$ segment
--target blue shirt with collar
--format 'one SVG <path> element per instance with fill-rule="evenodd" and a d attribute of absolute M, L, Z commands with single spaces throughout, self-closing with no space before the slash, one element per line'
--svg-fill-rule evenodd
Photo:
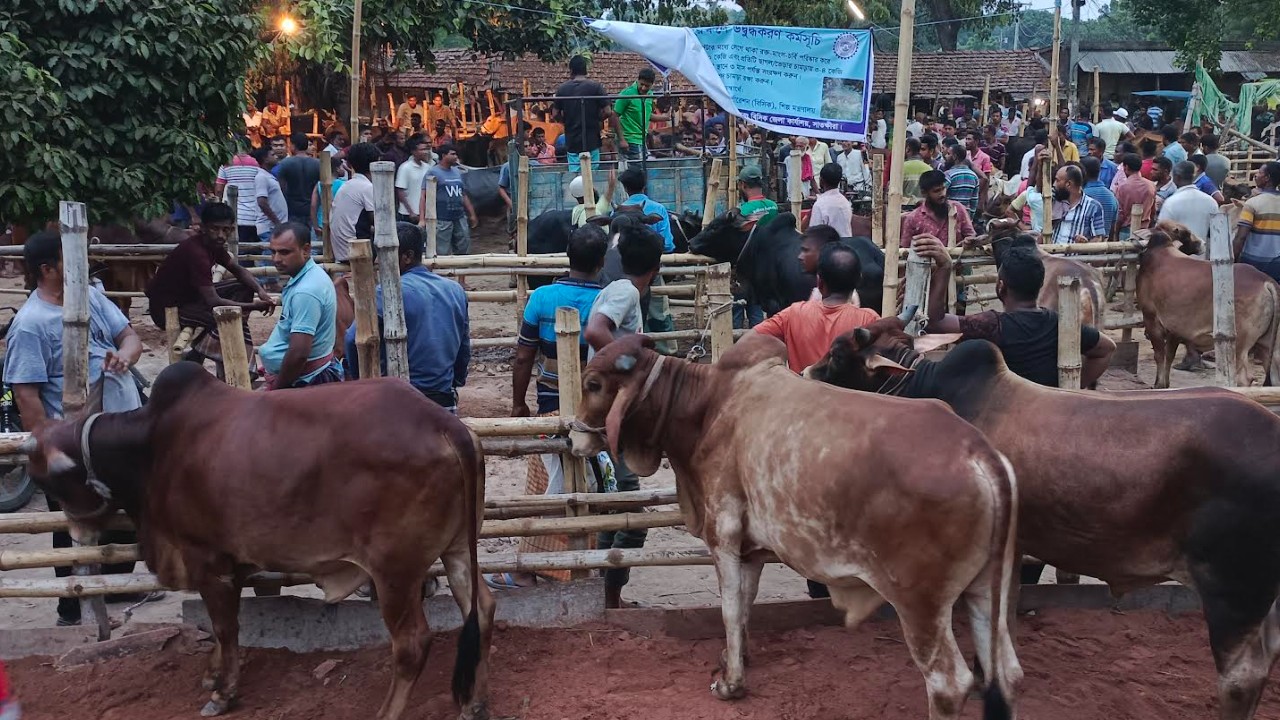
<path fill-rule="evenodd" d="M 1108 187 L 1099 180 L 1087 182 L 1083 188 L 1083 193 L 1097 201 L 1103 208 L 1104 223 L 1108 233 L 1115 223 L 1119 210 L 1118 200 Z"/>
<path fill-rule="evenodd" d="M 1098 179 L 1105 187 L 1109 188 L 1114 178 L 1118 171 L 1118 165 L 1110 159 L 1103 158 L 1100 162 L 1100 170 Z"/>
<path fill-rule="evenodd" d="M 664 239 L 664 253 L 673 253 L 675 248 L 668 210 L 665 206 L 651 199 L 643 193 L 639 193 L 630 196 L 620 204 L 629 206 L 636 205 L 641 205 L 643 214 L 660 216 L 660 221 L 650 226 L 654 230 Z"/>
<path fill-rule="evenodd" d="M 280 317 L 268 340 L 259 348 L 259 354 L 267 371 L 277 375 L 289 345 L 290 336 L 295 333 L 313 335 L 313 340 L 307 361 L 311 362 L 325 357 L 333 352 L 336 333 L 336 293 L 331 279 L 313 260 L 308 259 L 299 272 L 288 280 L 282 291 Z M 326 368 L 321 368 L 298 379 L 306 381 Z"/>
<path fill-rule="evenodd" d="M 418 266 L 400 275 L 406 326 L 410 384 L 421 391 L 447 394 L 466 383 L 470 353 L 468 306 L 464 290 L 457 282 L 434 274 L 424 267 Z M 349 367 L 348 376 L 359 377 L 358 356 L 355 343 L 355 325 L 348 329 L 345 337 L 346 357 Z M 383 306 L 382 286 L 378 286 L 376 296 L 377 310 L 381 320 Z M 382 365 L 385 374 L 386 350 L 385 341 L 381 346 Z"/>

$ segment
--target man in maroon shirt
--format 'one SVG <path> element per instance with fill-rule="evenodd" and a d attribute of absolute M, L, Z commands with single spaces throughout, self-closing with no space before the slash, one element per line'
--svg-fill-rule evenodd
<path fill-rule="evenodd" d="M 222 202 L 207 205 L 201 216 L 202 228 L 179 243 L 163 262 L 146 290 L 152 319 L 158 328 L 165 329 L 165 307 L 178 307 L 180 326 L 196 328 L 199 332 L 187 358 L 201 361 L 206 357 L 215 361 L 221 370 L 222 357 L 213 307 L 239 306 L 243 313 L 243 335 L 248 348 L 253 347 L 248 325 L 248 314 L 256 309 L 270 315 L 275 304 L 252 275 L 229 255 L 226 245 L 228 238 L 237 230 L 232 209 Z M 212 267 L 222 265 L 234 279 L 215 284 L 212 279 Z"/>

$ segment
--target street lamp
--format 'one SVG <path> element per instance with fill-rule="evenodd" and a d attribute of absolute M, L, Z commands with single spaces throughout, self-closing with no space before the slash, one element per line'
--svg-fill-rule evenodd
<path fill-rule="evenodd" d="M 857 21 L 862 22 L 866 20 L 866 16 L 855 0 L 846 0 L 845 5 L 846 11 Z"/>
<path fill-rule="evenodd" d="M 287 14 L 281 14 L 278 24 L 278 28 L 281 33 L 287 36 L 293 36 L 298 32 L 299 28 L 298 22 L 294 18 Z"/>

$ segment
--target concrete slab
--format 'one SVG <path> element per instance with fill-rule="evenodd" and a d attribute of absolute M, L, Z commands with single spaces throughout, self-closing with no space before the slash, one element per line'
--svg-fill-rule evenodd
<path fill-rule="evenodd" d="M 0 660 L 13 660 L 34 656 L 59 656 L 75 648 L 96 642 L 97 637 L 96 629 L 85 626 L 74 626 L 70 627 L 6 629 L 0 630 Z"/>
<path fill-rule="evenodd" d="M 332 650 L 351 650 L 388 643 L 389 639 L 376 603 L 364 600 L 348 600 L 328 605 L 321 600 L 291 596 L 275 597 L 246 597 L 241 600 L 240 619 L 240 643 L 246 647 L 282 648 L 297 652 Z M 495 592 L 497 602 L 496 619 L 515 626 L 534 627 L 567 627 L 605 620 L 603 578 L 591 578 L 566 583 L 544 583 L 517 591 Z M 461 614 L 449 593 L 438 593 L 425 602 L 431 628 L 438 630 L 453 630 L 461 626 Z M 183 601 L 183 621 L 211 631 L 211 625 L 203 602 L 197 599 Z"/>

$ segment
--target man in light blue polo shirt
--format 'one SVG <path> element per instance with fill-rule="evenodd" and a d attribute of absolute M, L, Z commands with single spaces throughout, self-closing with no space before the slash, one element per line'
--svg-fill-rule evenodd
<path fill-rule="evenodd" d="M 663 238 L 665 253 L 672 253 L 675 249 L 669 214 L 665 206 L 649 198 L 645 193 L 647 181 L 646 175 L 642 169 L 633 167 L 623 172 L 618 178 L 628 196 L 619 206 L 640 206 L 642 215 L 653 215 L 661 219 L 649 226 Z"/>
<path fill-rule="evenodd" d="M 266 388 L 271 390 L 310 386 L 342 380 L 342 370 L 333 353 L 336 331 L 336 293 L 331 279 L 310 257 L 310 229 L 298 223 L 288 222 L 276 228 L 270 240 L 273 264 L 281 274 L 291 276 L 282 291 L 280 319 L 266 343 L 258 351 L 266 373 Z"/>

